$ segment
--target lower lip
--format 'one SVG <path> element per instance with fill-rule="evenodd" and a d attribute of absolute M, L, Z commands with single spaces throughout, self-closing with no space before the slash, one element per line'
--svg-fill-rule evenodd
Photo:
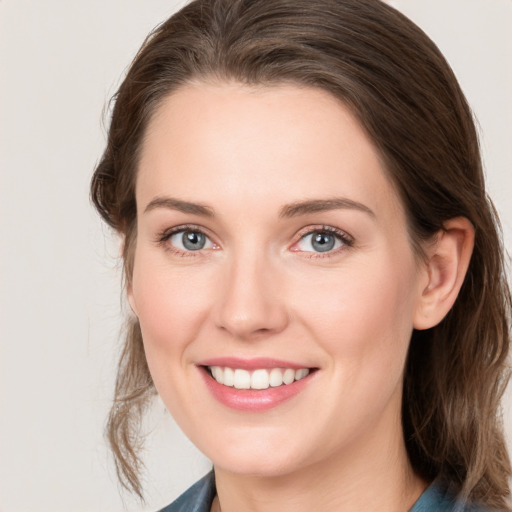
<path fill-rule="evenodd" d="M 201 368 L 201 372 L 208 388 L 214 397 L 222 404 L 232 409 L 243 411 L 250 411 L 259 412 L 269 410 L 277 406 L 299 394 L 310 382 L 312 374 L 311 373 L 306 377 L 287 385 L 284 384 L 277 387 L 271 387 L 261 390 L 242 390 L 220 384 L 213 378 L 205 368 Z"/>

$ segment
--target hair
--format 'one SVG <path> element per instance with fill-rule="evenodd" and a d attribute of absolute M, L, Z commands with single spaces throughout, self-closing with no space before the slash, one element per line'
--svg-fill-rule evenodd
<path fill-rule="evenodd" d="M 509 350 L 511 297 L 506 275 L 499 220 L 485 189 L 478 139 L 472 113 L 452 71 L 435 44 L 409 19 L 379 0 L 194 0 L 150 33 L 135 58 L 115 97 L 106 148 L 92 178 L 91 193 L 94 204 L 107 223 L 124 236 L 125 281 L 130 284 L 137 233 L 135 188 L 139 155 L 148 123 L 163 100 L 179 88 L 193 82 L 236 82 L 249 85 L 292 84 L 326 90 L 349 107 L 378 149 L 387 173 L 405 207 L 412 246 L 419 251 L 422 243 L 440 231 L 447 220 L 461 216 L 469 219 L 475 230 L 475 243 L 471 262 L 457 300 L 443 321 L 429 330 L 413 331 L 404 376 L 402 422 L 407 452 L 415 472 L 428 481 L 439 480 L 461 499 L 503 509 L 508 504 L 510 468 L 499 405 L 508 379 L 507 355 Z M 139 322 L 131 318 L 119 363 L 114 402 L 106 427 L 121 484 L 143 497 L 139 474 L 142 464 L 139 453 L 141 416 L 155 391 L 145 358 Z"/>

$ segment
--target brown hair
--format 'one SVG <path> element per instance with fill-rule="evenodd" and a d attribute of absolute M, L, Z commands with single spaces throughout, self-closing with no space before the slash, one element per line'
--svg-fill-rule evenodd
<path fill-rule="evenodd" d="M 435 235 L 449 218 L 464 216 L 472 222 L 477 236 L 470 266 L 456 303 L 444 320 L 432 329 L 413 332 L 405 372 L 402 414 L 405 440 L 410 460 L 416 472 L 428 481 L 438 478 L 461 498 L 499 508 L 505 508 L 511 471 L 498 406 L 508 378 L 507 356 L 510 343 L 509 326 L 511 299 L 505 273 L 498 218 L 485 190 L 478 140 L 470 109 L 450 67 L 432 41 L 405 16 L 378 0 L 195 0 L 153 31 L 143 44 L 116 95 L 107 146 L 92 180 L 92 198 L 98 211 L 110 225 L 125 236 L 124 257 L 126 279 L 130 282 L 136 238 L 136 210 L 135 191 L 138 157 L 146 126 L 162 100 L 182 85 L 199 80 L 236 81 L 248 84 L 292 83 L 324 89 L 343 101 L 354 113 L 380 151 L 387 170 L 405 205 L 413 246 Z M 119 365 L 114 403 L 107 427 L 121 482 L 141 496 L 138 426 L 144 407 L 155 392 L 144 355 L 139 324 L 132 319 Z"/>

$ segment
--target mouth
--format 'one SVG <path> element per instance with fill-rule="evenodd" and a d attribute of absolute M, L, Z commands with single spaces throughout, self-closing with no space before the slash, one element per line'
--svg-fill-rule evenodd
<path fill-rule="evenodd" d="M 306 388 L 310 387 L 315 379 L 314 376 L 320 368 L 310 367 L 293 362 L 268 358 L 261 358 L 245 359 L 233 357 L 222 357 L 201 361 L 197 366 L 203 377 L 206 387 L 217 401 L 231 409 L 247 412 L 264 412 L 292 399 L 303 392 Z"/>
<path fill-rule="evenodd" d="M 308 376 L 315 369 L 311 368 L 260 368 L 252 370 L 219 366 L 206 366 L 205 369 L 209 374 L 217 383 L 227 387 L 231 387 L 240 390 L 264 390 L 270 388 L 277 388 L 283 386 L 287 386 Z"/>

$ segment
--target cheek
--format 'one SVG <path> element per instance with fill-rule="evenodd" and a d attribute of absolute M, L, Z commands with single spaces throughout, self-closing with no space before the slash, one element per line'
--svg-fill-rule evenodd
<path fill-rule="evenodd" d="M 391 366 L 397 364 L 397 369 L 401 369 L 412 330 L 414 304 L 415 270 L 413 262 L 403 259 L 372 258 L 371 262 L 363 261 L 317 281 L 315 286 L 307 295 L 301 306 L 304 320 L 315 333 L 315 337 L 329 353 L 343 358 L 345 364 L 352 364 L 356 371 L 360 370 L 362 360 L 374 359 L 375 364 Z"/>
<path fill-rule="evenodd" d="M 188 420 L 183 407 L 183 396 L 187 396 L 187 407 L 200 408 L 200 404 L 196 403 L 197 397 L 190 394 L 186 386 L 187 379 L 195 367 L 190 364 L 189 347 L 197 337 L 199 329 L 208 310 L 207 297 L 210 292 L 205 285 L 205 276 L 196 276 L 191 272 L 178 269 L 170 269 L 164 258 L 158 258 L 140 251 L 136 256 L 132 284 L 132 296 L 141 328 L 145 354 L 149 369 L 156 389 L 173 416 L 184 425 Z"/>
<path fill-rule="evenodd" d="M 208 280 L 185 269 L 172 269 L 160 258 L 156 258 L 141 251 L 136 256 L 132 285 L 132 298 L 141 327 L 147 357 L 150 369 L 155 359 L 161 361 L 160 356 L 166 354 L 182 360 L 187 345 L 197 336 L 197 331 L 208 308 L 208 297 L 210 293 L 206 285 Z"/>

